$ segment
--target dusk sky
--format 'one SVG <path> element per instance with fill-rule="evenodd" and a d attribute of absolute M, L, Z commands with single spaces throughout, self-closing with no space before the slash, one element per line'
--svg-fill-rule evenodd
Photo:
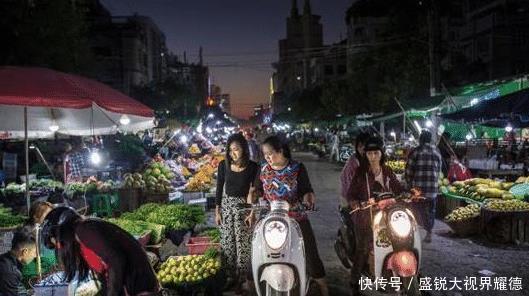
<path fill-rule="evenodd" d="M 168 50 L 182 57 L 185 50 L 189 62 L 198 62 L 198 50 L 202 45 L 204 54 L 204 62 L 209 65 L 213 83 L 221 86 L 223 92 L 231 94 L 233 114 L 240 117 L 250 116 L 253 105 L 269 102 L 269 83 L 272 72 L 271 63 L 278 60 L 278 40 L 286 36 L 286 18 L 290 12 L 291 0 L 120 0 L 101 0 L 113 15 L 130 15 L 136 13 L 151 17 L 165 34 Z M 311 0 L 313 14 L 322 15 L 325 45 L 339 41 L 340 37 L 346 38 L 345 12 L 353 0 Z M 298 9 L 302 10 L 304 0 L 298 0 Z"/>

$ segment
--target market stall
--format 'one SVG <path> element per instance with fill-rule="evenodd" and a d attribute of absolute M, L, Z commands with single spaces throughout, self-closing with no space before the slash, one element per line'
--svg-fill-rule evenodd
<path fill-rule="evenodd" d="M 492 242 L 522 244 L 529 243 L 529 201 L 529 179 L 521 177 L 515 182 L 505 182 L 496 180 L 477 178 L 461 181 L 457 181 L 451 184 L 445 179 L 441 188 L 442 194 L 439 198 L 438 209 L 438 217 L 443 218 L 457 235 L 466 236 L 480 234 Z"/>
<path fill-rule="evenodd" d="M 132 132 L 153 127 L 153 111 L 144 105 L 121 93 L 101 83 L 76 75 L 63 73 L 43 68 L 15 67 L 5 66 L 0 68 L 0 110 L 2 139 L 25 139 L 26 176 L 29 176 L 29 139 L 53 137 L 57 133 L 67 135 L 90 136 L 105 134 L 113 134 L 119 131 Z M 30 204 L 29 191 L 25 191 L 28 211 Z"/>

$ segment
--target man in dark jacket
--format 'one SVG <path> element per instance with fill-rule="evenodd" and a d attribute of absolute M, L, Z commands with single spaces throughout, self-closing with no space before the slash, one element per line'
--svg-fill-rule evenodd
<path fill-rule="evenodd" d="M 30 233 L 21 231 L 15 233 L 12 242 L 12 247 L 10 251 L 0 256 L 0 296 L 9 296 L 28 295 L 22 284 L 22 275 L 21 271 L 22 265 L 28 264 L 36 258 L 36 244 Z"/>

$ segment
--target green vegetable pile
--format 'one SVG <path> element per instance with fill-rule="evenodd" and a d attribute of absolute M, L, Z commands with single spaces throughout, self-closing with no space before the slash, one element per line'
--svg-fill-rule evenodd
<path fill-rule="evenodd" d="M 23 216 L 17 214 L 13 214 L 11 210 L 0 205 L 0 226 L 1 228 L 18 226 L 23 224 L 27 218 Z"/>
<path fill-rule="evenodd" d="M 133 213 L 126 213 L 122 215 L 122 219 L 136 220 L 163 225 L 172 230 L 183 230 L 193 228 L 194 226 L 205 222 L 205 211 L 199 206 L 176 204 L 159 204 L 149 203 L 142 206 Z"/>
<path fill-rule="evenodd" d="M 164 236 L 166 227 L 162 225 L 136 220 L 129 220 L 122 218 L 117 219 L 108 219 L 108 221 L 115 224 L 129 233 L 134 236 L 140 236 L 144 234 L 148 231 L 151 231 L 151 236 L 150 243 L 155 244 L 159 243 Z"/>
<path fill-rule="evenodd" d="M 198 236 L 205 236 L 210 238 L 212 243 L 219 243 L 220 241 L 221 234 L 219 229 L 217 228 L 209 228 L 211 229 L 207 229 L 201 232 L 200 233 Z"/>
<path fill-rule="evenodd" d="M 63 188 L 64 186 L 62 182 L 52 180 L 48 179 L 38 179 L 36 180 L 31 180 L 29 186 L 30 190 L 43 189 L 49 190 L 53 190 L 56 188 Z"/>
<path fill-rule="evenodd" d="M 66 185 L 66 191 L 73 194 L 74 193 L 82 194 L 86 192 L 87 187 L 85 183 L 73 182 L 75 183 L 70 183 Z"/>
<path fill-rule="evenodd" d="M 9 183 L 3 190 L 3 193 L 6 195 L 14 195 L 21 194 L 25 193 L 26 184 Z"/>

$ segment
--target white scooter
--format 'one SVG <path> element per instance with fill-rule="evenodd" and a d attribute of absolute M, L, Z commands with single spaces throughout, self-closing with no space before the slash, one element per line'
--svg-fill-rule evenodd
<path fill-rule="evenodd" d="M 288 202 L 284 201 L 272 201 L 270 204 L 270 212 L 256 224 L 253 235 L 252 242 L 252 271 L 256 290 L 258 295 L 306 295 L 309 287 L 309 278 L 306 271 L 305 250 L 303 238 L 300 227 L 296 221 L 288 216 L 289 206 Z"/>
<path fill-rule="evenodd" d="M 421 200 L 421 198 L 403 199 L 395 199 L 392 193 L 379 193 L 375 199 L 374 203 L 365 203 L 350 213 L 352 214 L 359 210 L 370 210 L 373 239 L 373 247 L 370 253 L 366 270 L 362 271 L 362 277 L 370 278 L 373 283 L 378 279 L 383 279 L 387 282 L 386 289 L 378 292 L 386 292 L 408 295 L 420 295 L 418 279 L 419 275 L 420 262 L 422 258 L 422 252 L 420 232 L 415 218 L 408 203 Z M 354 264 L 354 242 L 346 244 L 344 239 L 351 237 L 345 232 L 348 228 L 345 224 L 339 231 L 339 235 L 335 244 L 335 248 L 340 259 L 348 269 Z M 390 285 L 390 279 L 397 280 Z M 341 221 L 344 222 L 344 216 Z"/>

